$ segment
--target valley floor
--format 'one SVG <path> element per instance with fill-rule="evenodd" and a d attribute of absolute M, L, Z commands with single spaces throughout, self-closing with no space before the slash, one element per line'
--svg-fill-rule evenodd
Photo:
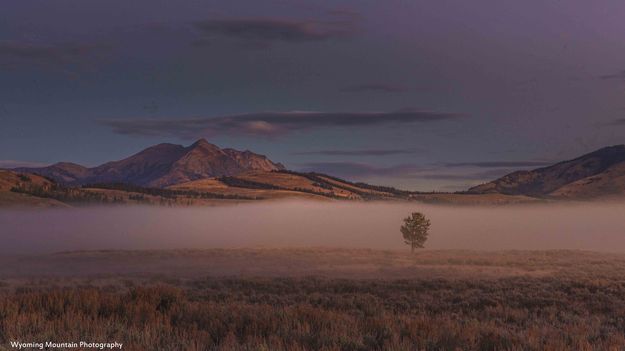
<path fill-rule="evenodd" d="M 66 342 L 85 340 L 123 343 L 125 350 L 569 350 L 620 350 L 625 344 L 625 255 L 577 251 L 422 251 L 412 255 L 403 251 L 310 248 L 306 249 L 228 249 L 160 251 L 102 251 L 74 252 L 37 256 L 7 256 L 0 259 L 0 349 L 9 349 L 9 341 L 27 342 L 51 340 Z"/>

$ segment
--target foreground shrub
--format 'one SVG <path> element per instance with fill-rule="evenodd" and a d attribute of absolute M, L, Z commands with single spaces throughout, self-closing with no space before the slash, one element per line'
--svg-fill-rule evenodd
<path fill-rule="evenodd" d="M 573 280 L 552 278 L 514 278 L 478 281 L 456 280 L 374 281 L 307 279 L 208 279 L 188 282 L 180 286 L 158 285 L 130 286 L 126 288 L 81 286 L 66 288 L 33 287 L 11 290 L 5 287 L 0 294 L 0 342 L 5 345 L 12 340 L 88 340 L 124 342 L 126 350 L 569 350 L 616 350 L 625 345 L 625 282 L 616 279 L 611 281 Z"/>

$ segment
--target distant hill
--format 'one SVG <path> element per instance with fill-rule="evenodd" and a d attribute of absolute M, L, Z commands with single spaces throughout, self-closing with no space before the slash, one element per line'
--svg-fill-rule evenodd
<path fill-rule="evenodd" d="M 35 168 L 16 168 L 16 172 L 37 174 L 48 177 L 62 184 L 73 185 L 79 185 L 99 183 L 123 183 L 149 187 L 162 187 L 207 178 L 238 175 L 250 171 L 272 171 L 285 169 L 281 164 L 273 162 L 266 157 L 249 151 L 239 151 L 232 149 L 222 149 L 202 139 L 187 147 L 166 143 L 153 146 L 125 159 L 106 163 L 97 167 L 89 168 L 77 164 L 62 162 L 47 167 Z"/>
<path fill-rule="evenodd" d="M 66 207 L 66 204 L 51 198 L 44 198 L 21 192 L 13 191 L 20 187 L 29 187 L 46 188 L 52 186 L 53 182 L 40 176 L 29 174 L 30 175 L 20 174 L 5 170 L 0 170 L 0 208 L 5 207 L 18 207 L 22 206 L 33 207 Z"/>
<path fill-rule="evenodd" d="M 550 166 L 529 171 L 518 171 L 507 175 L 491 182 L 474 187 L 468 190 L 469 194 L 488 194 L 523 195 L 535 197 L 554 198 L 585 199 L 625 195 L 625 144 L 603 148 L 575 159 L 558 163 Z"/>

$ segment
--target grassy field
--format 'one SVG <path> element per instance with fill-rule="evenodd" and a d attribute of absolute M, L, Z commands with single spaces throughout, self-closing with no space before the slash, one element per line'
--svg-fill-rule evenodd
<path fill-rule="evenodd" d="M 11 341 L 62 340 L 122 341 L 125 350 L 622 350 L 625 344 L 625 255 L 579 251 L 510 251 L 500 252 L 448 251 L 423 251 L 414 255 L 395 251 L 318 249 L 260 249 L 74 252 L 40 256 L 3 257 L 0 261 L 0 349 Z"/>

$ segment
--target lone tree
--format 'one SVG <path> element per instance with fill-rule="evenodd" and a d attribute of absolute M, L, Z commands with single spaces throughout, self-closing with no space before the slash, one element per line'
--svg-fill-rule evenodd
<path fill-rule="evenodd" d="M 430 220 L 425 217 L 422 213 L 418 212 L 414 212 L 408 217 L 404 219 L 404 223 L 400 229 L 406 244 L 411 246 L 411 252 L 415 253 L 414 252 L 415 248 L 423 248 L 428 235 L 428 231 L 430 226 Z"/>

